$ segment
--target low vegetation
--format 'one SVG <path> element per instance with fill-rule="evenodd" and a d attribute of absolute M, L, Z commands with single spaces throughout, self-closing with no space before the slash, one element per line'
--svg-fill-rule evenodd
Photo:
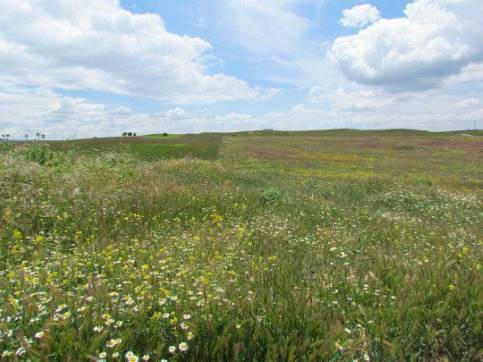
<path fill-rule="evenodd" d="M 481 360 L 482 323 L 483 165 L 483 138 L 478 132 L 466 137 L 454 134 L 349 131 L 284 133 L 268 132 L 100 139 L 60 143 L 26 143 L 0 148 L 0 354 L 4 360 L 59 361 L 164 361 L 476 361 Z"/>

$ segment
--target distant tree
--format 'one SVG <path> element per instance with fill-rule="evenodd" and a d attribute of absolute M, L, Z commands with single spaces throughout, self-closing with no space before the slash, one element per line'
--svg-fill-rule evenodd
<path fill-rule="evenodd" d="M 134 137 L 138 136 L 137 135 L 134 131 L 133 136 Z"/>
<path fill-rule="evenodd" d="M 10 134 L 7 134 L 6 136 L 8 142 L 9 137 L 10 139 Z"/>
<path fill-rule="evenodd" d="M 42 134 L 41 136 L 44 141 L 46 136 L 45 135 L 45 134 Z"/>
<path fill-rule="evenodd" d="M 25 134 L 24 138 L 25 136 L 25 140 L 28 140 L 29 136 L 28 134 Z"/>
<path fill-rule="evenodd" d="M 128 132 L 128 137 L 132 137 L 132 132 Z"/>
<path fill-rule="evenodd" d="M 41 135 L 40 132 L 36 132 L 36 138 L 39 139 L 40 139 Z"/>
<path fill-rule="evenodd" d="M 124 137 L 126 137 L 128 133 L 127 132 L 123 132 L 122 135 Z"/>
<path fill-rule="evenodd" d="M 161 135 L 163 135 L 163 137 L 167 137 L 168 135 L 169 134 L 165 132 Z"/>

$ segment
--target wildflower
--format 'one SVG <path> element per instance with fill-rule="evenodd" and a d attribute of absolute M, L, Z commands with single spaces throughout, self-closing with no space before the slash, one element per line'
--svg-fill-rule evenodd
<path fill-rule="evenodd" d="M 173 354 L 174 353 L 176 352 L 176 347 L 174 346 L 170 346 L 168 349 L 169 353 Z"/>
<path fill-rule="evenodd" d="M 370 361 L 370 357 L 368 353 L 366 352 L 364 352 L 364 360 L 368 362 Z"/>
<path fill-rule="evenodd" d="M 44 336 L 45 334 L 42 330 L 41 332 L 38 332 L 33 336 L 37 339 L 42 339 Z"/>
<path fill-rule="evenodd" d="M 23 347 L 19 347 L 21 348 L 18 348 L 15 354 L 20 357 L 21 356 L 25 354 L 26 353 L 26 349 Z"/>
<path fill-rule="evenodd" d="M 150 359 L 150 358 L 149 354 L 145 354 L 142 358 L 143 361 L 149 361 Z"/>
<path fill-rule="evenodd" d="M 112 358 L 116 359 L 120 357 L 120 353 L 118 352 L 116 352 L 112 354 Z"/>
<path fill-rule="evenodd" d="M 189 348 L 187 343 L 185 342 L 183 342 L 178 345 L 180 346 L 178 346 L 181 352 L 186 352 L 188 349 Z"/>
<path fill-rule="evenodd" d="M 68 307 L 67 306 L 66 304 L 62 304 L 58 306 L 56 310 L 56 313 L 59 313 Z"/>
<path fill-rule="evenodd" d="M 94 332 L 99 333 L 103 330 L 103 327 L 101 326 L 95 326 L 93 329 Z"/>
<path fill-rule="evenodd" d="M 337 342 L 335 342 L 335 345 L 336 349 L 342 352 L 344 351 L 344 347 Z"/>
<path fill-rule="evenodd" d="M 191 315 L 189 314 L 184 314 L 183 317 L 183 319 L 188 320 L 190 320 L 191 319 Z"/>
<path fill-rule="evenodd" d="M 191 340 L 193 338 L 193 334 L 190 330 L 190 332 L 188 332 L 187 337 L 188 340 Z"/>
<path fill-rule="evenodd" d="M 139 359 L 132 351 L 128 351 L 125 355 L 127 362 L 138 362 L 139 360 Z"/>
<path fill-rule="evenodd" d="M 99 358 L 103 359 L 107 358 L 107 353 L 106 352 L 102 352 L 99 354 Z"/>
<path fill-rule="evenodd" d="M 106 346 L 109 348 L 114 348 L 118 345 L 121 344 L 122 340 L 119 338 L 115 339 L 112 339 L 107 342 Z"/>
<path fill-rule="evenodd" d="M 181 329 L 185 330 L 189 329 L 189 327 L 186 323 L 182 322 L 180 325 Z"/>

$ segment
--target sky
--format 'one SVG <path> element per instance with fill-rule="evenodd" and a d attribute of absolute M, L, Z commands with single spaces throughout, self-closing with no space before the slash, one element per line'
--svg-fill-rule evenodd
<path fill-rule="evenodd" d="M 130 131 L 140 134 L 159 133 L 193 133 L 211 131 L 222 132 L 261 129 L 296 130 L 345 128 L 370 129 L 405 128 L 439 131 L 483 128 L 483 0 L 473 0 L 126 0 L 0 0 L 0 132 L 14 138 L 33 137 L 37 131 L 52 139 L 113 136 Z"/>

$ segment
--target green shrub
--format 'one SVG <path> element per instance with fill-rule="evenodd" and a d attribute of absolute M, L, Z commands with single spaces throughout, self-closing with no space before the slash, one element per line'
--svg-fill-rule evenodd
<path fill-rule="evenodd" d="M 39 143 L 35 142 L 28 145 L 21 150 L 21 152 L 25 157 L 28 161 L 35 162 L 41 165 L 44 165 L 53 160 L 55 156 L 53 151 L 51 150 L 49 145 L 44 143 Z"/>
<path fill-rule="evenodd" d="M 260 198 L 260 203 L 264 205 L 269 205 L 278 203 L 281 200 L 282 196 L 281 191 L 275 188 L 267 188 L 262 191 Z"/>
<path fill-rule="evenodd" d="M 0 153 L 7 153 L 11 151 L 14 147 L 15 146 L 11 143 L 0 142 Z"/>

